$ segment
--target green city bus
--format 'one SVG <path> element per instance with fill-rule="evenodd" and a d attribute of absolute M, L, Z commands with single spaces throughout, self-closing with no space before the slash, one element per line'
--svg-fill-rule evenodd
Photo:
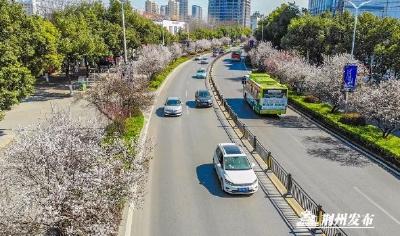
<path fill-rule="evenodd" d="M 286 86 L 279 83 L 275 80 L 271 78 L 268 74 L 262 73 L 252 73 L 244 83 L 244 98 L 250 105 L 255 112 L 259 114 L 274 114 L 278 115 L 285 114 L 286 112 L 288 101 L 288 89 Z"/>

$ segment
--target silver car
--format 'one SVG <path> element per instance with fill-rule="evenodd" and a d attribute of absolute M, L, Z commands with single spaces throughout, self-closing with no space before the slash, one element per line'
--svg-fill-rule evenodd
<path fill-rule="evenodd" d="M 164 116 L 181 116 L 182 114 L 182 103 L 179 97 L 168 97 L 164 105 Z"/>

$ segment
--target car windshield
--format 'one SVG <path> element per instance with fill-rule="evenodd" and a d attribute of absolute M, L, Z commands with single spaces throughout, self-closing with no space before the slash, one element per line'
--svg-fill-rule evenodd
<path fill-rule="evenodd" d="M 205 70 L 203 69 L 201 69 L 196 72 L 200 73 L 205 73 Z"/>
<path fill-rule="evenodd" d="M 179 106 L 181 103 L 181 101 L 176 99 L 169 99 L 171 100 L 167 100 L 166 105 L 169 106 Z"/>
<path fill-rule="evenodd" d="M 210 96 L 209 92 L 207 91 L 199 91 L 198 94 L 199 97 L 209 98 Z"/>
<path fill-rule="evenodd" d="M 229 157 L 224 157 L 224 162 L 225 170 L 247 170 L 251 169 L 251 166 L 249 162 L 245 156 L 227 156 Z"/>

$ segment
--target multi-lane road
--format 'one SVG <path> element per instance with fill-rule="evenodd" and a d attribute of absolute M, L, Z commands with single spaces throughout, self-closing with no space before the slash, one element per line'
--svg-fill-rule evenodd
<path fill-rule="evenodd" d="M 251 196 L 230 196 L 222 192 L 212 165 L 212 156 L 218 143 L 231 141 L 213 109 L 213 108 L 195 109 L 194 104 L 194 95 L 196 90 L 205 88 L 205 80 L 192 77 L 201 66 L 196 61 L 190 61 L 179 68 L 172 74 L 157 98 L 154 111 L 150 123 L 148 134 L 154 144 L 154 157 L 152 161 L 148 191 L 143 209 L 134 213 L 132 227 L 128 230 L 131 235 L 163 235 L 167 236 L 206 235 L 293 235 L 293 230 L 291 230 L 266 194 L 261 190 Z M 163 117 L 163 104 L 167 96 L 179 96 L 184 104 L 182 117 Z"/>
<path fill-rule="evenodd" d="M 230 142 L 225 125 L 218 117 L 218 108 L 198 109 L 194 108 L 194 95 L 195 91 L 206 87 L 205 81 L 193 78 L 196 70 L 202 66 L 193 60 L 182 65 L 172 73 L 157 98 L 148 133 L 154 145 L 149 184 L 143 209 L 135 211 L 123 235 L 286 235 L 296 235 L 279 207 L 274 202 L 275 195 L 260 191 L 250 197 L 230 196 L 222 192 L 212 166 L 212 155 L 217 143 Z M 248 105 L 243 102 L 241 79 L 247 72 L 243 63 L 231 63 L 227 55 L 216 62 L 214 69 L 214 76 L 218 87 L 241 119 L 273 154 L 283 166 L 328 213 L 346 213 L 373 214 L 373 229 L 345 229 L 351 235 L 400 235 L 400 184 L 399 179 L 371 161 L 365 156 L 295 112 L 289 109 L 287 114 L 280 117 L 262 117 L 255 115 Z M 167 96 L 180 96 L 184 104 L 182 117 L 167 118 L 163 116 L 163 104 Z"/>
<path fill-rule="evenodd" d="M 261 117 L 255 114 L 243 100 L 241 79 L 247 72 L 244 63 L 231 63 L 228 55 L 215 63 L 214 76 L 216 84 L 240 118 L 266 147 L 271 150 L 276 159 L 283 165 L 310 195 L 330 213 L 358 213 L 362 215 L 369 213 L 374 215 L 373 225 L 376 229 L 346 229 L 352 235 L 400 235 L 400 183 L 399 178 L 386 171 L 349 145 L 337 139 L 297 113 L 289 109 L 287 114 L 280 117 Z"/>

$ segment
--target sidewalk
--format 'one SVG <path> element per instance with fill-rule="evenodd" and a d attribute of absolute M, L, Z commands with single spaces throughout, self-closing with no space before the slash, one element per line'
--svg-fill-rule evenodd
<path fill-rule="evenodd" d="M 35 93 L 30 97 L 21 102 L 19 105 L 15 105 L 10 111 L 6 111 L 4 119 L 0 121 L 0 149 L 2 148 L 12 141 L 15 129 L 31 125 L 41 121 L 51 112 L 52 106 L 55 107 L 70 110 L 73 117 L 85 119 L 93 118 L 97 117 L 98 119 L 102 115 L 93 107 L 88 104 L 88 102 L 81 100 L 74 103 L 74 98 L 70 96 L 69 88 L 66 85 L 67 82 L 53 83 L 44 83 L 46 82 L 37 84 Z"/>

